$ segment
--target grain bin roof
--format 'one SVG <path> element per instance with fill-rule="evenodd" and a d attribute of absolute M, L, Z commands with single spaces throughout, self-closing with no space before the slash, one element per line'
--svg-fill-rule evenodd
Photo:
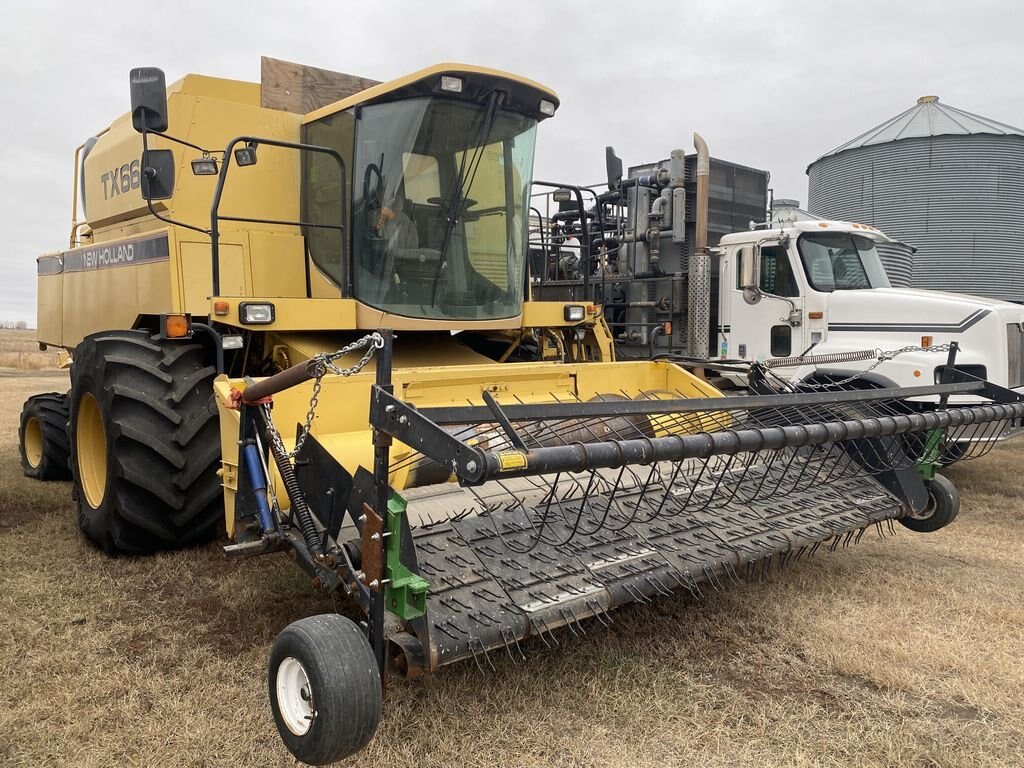
<path fill-rule="evenodd" d="M 937 96 L 921 96 L 914 106 L 851 140 L 822 155 L 818 160 L 852 149 L 906 139 L 944 135 L 964 135 L 987 134 L 1024 136 L 1024 130 L 941 103 Z"/>

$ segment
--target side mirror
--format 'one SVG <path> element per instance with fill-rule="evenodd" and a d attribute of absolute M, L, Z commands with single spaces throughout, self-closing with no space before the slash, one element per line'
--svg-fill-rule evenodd
<path fill-rule="evenodd" d="M 142 171 L 140 181 L 140 190 L 142 198 L 149 201 L 167 199 L 172 197 L 174 188 L 175 162 L 172 150 L 168 149 L 148 149 L 143 152 L 142 161 Z"/>
<path fill-rule="evenodd" d="M 739 252 L 740 276 L 740 288 L 745 289 L 755 289 L 759 288 L 760 282 L 760 266 L 761 248 L 758 244 L 753 246 L 741 248 Z"/>
<path fill-rule="evenodd" d="M 623 166 L 622 161 L 616 154 L 613 146 L 606 146 L 606 165 L 608 189 L 611 191 L 618 189 L 621 184 L 623 173 Z"/>
<path fill-rule="evenodd" d="M 756 304 L 760 299 L 760 273 L 761 249 L 760 245 L 756 244 L 751 247 L 744 247 L 739 250 L 740 289 L 742 289 L 745 301 L 750 304 Z"/>
<path fill-rule="evenodd" d="M 167 131 L 168 123 L 165 75 L 161 69 L 149 67 L 133 68 L 130 73 L 131 109 L 133 126 L 138 133 Z"/>

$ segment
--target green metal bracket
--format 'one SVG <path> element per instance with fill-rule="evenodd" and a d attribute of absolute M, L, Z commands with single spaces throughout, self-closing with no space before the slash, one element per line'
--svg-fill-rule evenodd
<path fill-rule="evenodd" d="M 385 597 L 387 609 L 407 621 L 422 616 L 425 612 L 425 603 L 428 584 L 423 578 L 409 570 L 400 560 L 402 524 L 407 508 L 406 501 L 395 492 L 389 497 L 385 526 L 385 569 L 386 586 Z"/>
<path fill-rule="evenodd" d="M 939 467 L 939 460 L 941 453 L 941 445 L 944 437 L 944 433 L 942 429 L 931 429 L 927 434 L 925 446 L 921 460 L 917 465 L 918 471 L 924 480 L 933 480 Z"/>

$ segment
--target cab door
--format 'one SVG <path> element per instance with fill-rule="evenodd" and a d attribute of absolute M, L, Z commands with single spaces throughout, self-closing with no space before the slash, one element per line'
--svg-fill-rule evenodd
<path fill-rule="evenodd" d="M 728 303 L 729 326 L 723 328 L 726 343 L 720 351 L 724 356 L 749 360 L 798 356 L 808 347 L 804 320 L 804 299 L 801 295 L 798 281 L 787 250 L 776 242 L 763 244 L 760 249 L 760 264 L 756 278 L 757 288 L 741 288 L 743 263 L 754 256 L 754 243 L 739 246 L 729 261 L 732 274 L 727 289 L 722 291 L 724 301 Z"/>

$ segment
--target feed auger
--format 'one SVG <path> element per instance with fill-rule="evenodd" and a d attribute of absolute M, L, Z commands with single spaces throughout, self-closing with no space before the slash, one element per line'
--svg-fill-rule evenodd
<path fill-rule="evenodd" d="M 462 659 L 493 670 L 501 657 L 520 662 L 532 637 L 550 647 L 583 630 L 588 619 L 607 625 L 614 608 L 684 591 L 696 597 L 826 548 L 834 550 L 860 540 L 866 531 L 892 532 L 894 520 L 915 531 L 933 531 L 953 521 L 960 503 L 955 487 L 932 468 L 985 453 L 1005 428 L 1024 415 L 1021 396 L 951 370 L 950 383 L 912 388 L 865 388 L 862 378 L 800 391 L 772 392 L 764 370 L 752 369 L 752 388 L 764 394 L 728 397 L 677 386 L 690 375 L 670 363 L 591 363 L 570 372 L 584 385 L 575 390 L 510 392 L 495 384 L 460 402 L 419 406 L 407 396 L 415 386 L 391 368 L 392 334 L 386 331 L 366 337 L 360 346 L 378 354 L 369 405 L 373 447 L 372 466 L 348 473 L 307 427 L 299 425 L 294 463 L 282 452 L 267 397 L 312 377 L 321 403 L 339 383 L 316 359 L 251 386 L 233 397 L 241 409 L 241 446 L 254 454 L 236 500 L 236 555 L 288 548 L 317 584 L 350 594 L 366 616 L 361 628 L 338 616 L 303 619 L 282 632 L 272 656 L 272 700 L 285 741 L 303 760 L 320 760 L 308 747 L 324 737 L 296 736 L 294 725 L 342 735 L 321 758 L 350 753 L 369 741 L 380 715 L 382 682 L 389 675 L 416 677 Z M 266 465 L 256 446 L 268 446 L 289 498 L 266 499 Z M 578 394 L 603 378 L 607 389 L 585 398 Z M 921 409 L 914 403 L 938 398 L 939 406 Z M 951 396 L 972 404 L 944 405 Z"/>

